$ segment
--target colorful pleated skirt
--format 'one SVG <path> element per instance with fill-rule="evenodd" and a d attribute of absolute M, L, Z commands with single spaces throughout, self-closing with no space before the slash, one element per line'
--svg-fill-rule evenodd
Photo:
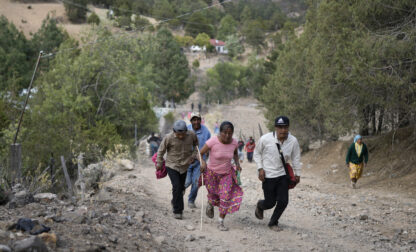
<path fill-rule="evenodd" d="M 239 210 L 242 200 L 243 196 L 243 192 L 242 188 L 238 184 L 236 174 L 234 170 L 230 170 L 230 173 L 226 174 L 218 174 L 208 168 L 202 175 L 204 179 L 204 185 L 206 186 L 208 193 L 207 197 L 210 204 L 219 208 L 219 212 L 224 215 L 233 213 Z M 201 186 L 202 182 L 200 177 L 199 185 Z"/>

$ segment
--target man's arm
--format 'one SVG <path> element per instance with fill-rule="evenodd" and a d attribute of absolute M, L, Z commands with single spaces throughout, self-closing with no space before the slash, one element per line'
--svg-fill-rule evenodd
<path fill-rule="evenodd" d="M 297 140 L 295 142 L 292 150 L 291 157 L 292 162 L 295 175 L 296 176 L 300 177 L 301 175 L 301 153 L 299 144 Z"/>
<path fill-rule="evenodd" d="M 193 164 L 193 161 L 197 158 L 198 154 L 198 149 L 196 148 L 199 148 L 199 144 L 198 139 L 195 133 L 192 132 L 193 140 L 193 146 L 192 161 Z"/>
<path fill-rule="evenodd" d="M 254 149 L 253 158 L 257 166 L 259 178 L 259 180 L 263 182 L 265 179 L 265 172 L 263 168 L 263 164 L 262 159 L 264 146 L 263 142 L 263 138 L 260 138 L 258 144 L 257 148 Z"/>
<path fill-rule="evenodd" d="M 263 169 L 263 165 L 262 158 L 264 146 L 262 138 L 260 138 L 257 148 L 254 149 L 253 158 L 254 162 L 255 161 L 258 170 Z"/>

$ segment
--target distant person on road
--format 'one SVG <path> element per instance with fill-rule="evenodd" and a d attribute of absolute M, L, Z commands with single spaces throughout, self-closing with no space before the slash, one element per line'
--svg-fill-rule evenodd
<path fill-rule="evenodd" d="M 191 106 L 191 111 L 195 110 L 194 109 L 194 103 L 192 101 Z"/>
<path fill-rule="evenodd" d="M 225 120 L 220 126 L 220 134 L 212 137 L 207 141 L 201 151 L 201 155 L 209 152 L 210 158 L 209 156 L 208 165 L 203 159 L 201 162 L 201 170 L 206 188 L 208 192 L 208 204 L 206 210 L 206 215 L 210 218 L 214 218 L 214 206 L 217 206 L 219 210 L 219 222 L 218 229 L 221 231 L 227 231 L 228 229 L 224 224 L 224 219 L 226 215 L 238 211 L 242 202 L 243 192 L 241 188 L 238 184 L 236 170 L 241 171 L 241 167 L 239 162 L 237 148 L 237 141 L 232 138 L 234 130 L 233 124 Z M 232 158 L 236 166 L 234 169 L 231 163 Z"/>
<path fill-rule="evenodd" d="M 150 137 L 147 140 L 148 144 L 149 143 L 151 151 L 151 156 L 153 156 L 157 151 L 159 147 L 161 140 L 158 136 L 156 136 L 154 132 L 152 132 Z"/>
<path fill-rule="evenodd" d="M 201 113 L 202 107 L 202 105 L 199 101 L 198 105 L 198 109 L 199 113 Z"/>
<path fill-rule="evenodd" d="M 218 125 L 218 121 L 216 121 L 214 127 L 214 134 L 217 135 L 220 133 L 219 126 Z"/>
<path fill-rule="evenodd" d="M 275 132 L 271 132 L 264 135 L 259 139 L 258 145 L 254 152 L 254 159 L 257 165 L 259 180 L 262 181 L 262 187 L 264 194 L 264 200 L 259 200 L 256 207 L 255 216 L 259 219 L 263 219 L 263 215 L 264 211 L 272 208 L 276 205 L 268 225 L 269 228 L 274 231 L 281 231 L 281 227 L 278 226 L 280 217 L 289 203 L 289 180 L 286 175 L 285 169 L 278 150 L 277 144 L 279 145 L 286 162 L 291 163 L 294 171 L 297 184 L 300 180 L 301 165 L 300 158 L 300 148 L 297 139 L 289 133 L 289 119 L 285 116 L 280 116 L 275 119 Z"/>
<path fill-rule="evenodd" d="M 250 136 L 249 140 L 248 141 L 245 146 L 245 149 L 247 154 L 247 158 L 250 163 L 253 161 L 253 153 L 255 149 L 255 147 L 256 145 L 254 140 L 253 137 Z"/>
<path fill-rule="evenodd" d="M 351 181 L 351 186 L 354 190 L 356 188 L 356 184 L 358 180 L 361 176 L 364 168 L 366 168 L 368 160 L 368 150 L 366 144 L 363 143 L 361 135 L 356 135 L 354 139 L 354 141 L 350 146 L 347 152 L 346 159 L 346 164 L 349 169 L 350 169 L 349 173 Z"/>
<path fill-rule="evenodd" d="M 185 182 L 189 165 L 195 162 L 197 154 L 198 139 L 193 131 L 188 131 L 186 124 L 183 120 L 177 120 L 173 126 L 173 132 L 166 135 L 160 145 L 157 155 L 157 164 L 156 169 L 161 170 L 163 163 L 163 156 L 167 151 L 167 156 L 165 162 L 166 169 L 172 185 L 172 198 L 171 203 L 173 208 L 174 218 L 178 219 L 182 219 L 182 215 L 184 207 L 183 196 L 185 188 Z"/>
<path fill-rule="evenodd" d="M 188 208 L 196 208 L 195 201 L 198 191 L 198 180 L 200 176 L 200 162 L 197 160 L 189 166 L 185 183 L 185 189 L 191 185 L 192 185 L 190 193 L 188 197 Z M 191 116 L 191 124 L 187 126 L 188 130 L 193 131 L 197 135 L 200 149 L 205 145 L 206 141 L 210 139 L 211 135 L 207 127 L 201 124 L 201 120 L 202 118 L 199 112 L 193 112 Z M 202 158 L 206 160 L 208 156 L 206 153 Z"/>
<path fill-rule="evenodd" d="M 242 163 L 244 159 L 244 155 L 243 150 L 245 145 L 243 140 L 240 138 L 238 142 L 238 154 L 240 162 L 241 163 Z"/>

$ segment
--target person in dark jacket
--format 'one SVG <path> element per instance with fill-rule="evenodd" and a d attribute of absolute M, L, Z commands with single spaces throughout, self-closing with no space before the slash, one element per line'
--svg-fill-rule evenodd
<path fill-rule="evenodd" d="M 366 168 L 368 160 L 368 150 L 366 144 L 365 145 L 362 141 L 362 137 L 360 135 L 356 135 L 354 139 L 354 143 L 352 143 L 347 152 L 346 159 L 346 164 L 350 171 L 351 186 L 354 190 L 356 188 L 356 184 L 358 180 L 361 176 L 363 171 L 363 168 Z"/>
<path fill-rule="evenodd" d="M 152 132 L 150 137 L 147 140 L 147 141 L 150 145 L 151 151 L 151 156 L 153 156 L 157 151 L 159 147 L 161 140 L 160 138 L 156 136 L 154 132 Z"/>

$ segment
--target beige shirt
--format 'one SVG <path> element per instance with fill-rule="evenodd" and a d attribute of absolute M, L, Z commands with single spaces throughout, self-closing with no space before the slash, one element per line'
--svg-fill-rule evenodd
<path fill-rule="evenodd" d="M 166 151 L 167 155 L 165 163 L 166 166 L 179 172 L 182 174 L 186 172 L 189 166 L 192 159 L 196 158 L 197 154 L 198 139 L 195 133 L 191 131 L 187 131 L 185 137 L 181 140 L 177 138 L 174 132 L 167 134 L 163 139 L 159 147 L 157 155 L 157 161 L 158 165 L 163 164 L 163 157 Z"/>

